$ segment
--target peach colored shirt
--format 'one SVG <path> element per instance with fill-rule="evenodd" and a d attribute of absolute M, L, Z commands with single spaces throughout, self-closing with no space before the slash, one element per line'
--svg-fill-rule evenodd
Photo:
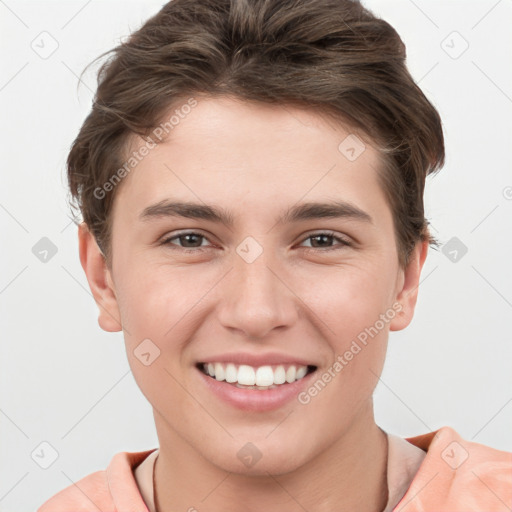
<path fill-rule="evenodd" d="M 445 426 L 433 432 L 405 439 L 389 434 L 388 480 L 389 498 L 384 512 L 504 512 L 512 509 L 512 453 L 502 451 L 477 443 L 464 440 L 452 427 Z M 93 473 L 64 489 L 44 503 L 37 512 L 127 512 L 154 512 L 152 481 L 153 466 L 158 454 L 158 448 L 141 452 L 121 452 L 114 455 L 106 470 Z"/>
<path fill-rule="evenodd" d="M 386 507 L 383 512 L 391 512 L 400 499 L 405 493 L 416 472 L 426 455 L 424 451 L 418 448 L 399 437 L 388 433 L 389 449 L 387 469 L 388 489 L 388 501 Z M 159 450 L 157 449 L 150 454 L 134 471 L 134 476 L 144 501 L 150 512 L 156 512 L 153 494 L 153 471 L 155 462 L 158 456 Z"/>

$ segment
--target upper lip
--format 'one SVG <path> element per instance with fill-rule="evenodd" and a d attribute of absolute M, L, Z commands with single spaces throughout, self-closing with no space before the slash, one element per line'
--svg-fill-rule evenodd
<path fill-rule="evenodd" d="M 225 353 L 207 357 L 198 361 L 201 363 L 230 363 L 255 367 L 270 365 L 285 365 L 308 366 L 317 366 L 311 361 L 286 354 L 278 353 L 253 354 L 240 352 L 238 353 Z"/>

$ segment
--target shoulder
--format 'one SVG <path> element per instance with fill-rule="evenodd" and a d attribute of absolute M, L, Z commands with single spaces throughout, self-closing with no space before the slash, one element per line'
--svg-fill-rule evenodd
<path fill-rule="evenodd" d="M 116 512 L 121 509 L 125 512 L 133 511 L 142 512 L 147 510 L 137 486 L 133 471 L 154 449 L 141 452 L 119 452 L 113 456 L 106 470 L 96 471 L 73 483 L 53 496 L 37 509 L 37 512 L 94 512 Z"/>
<path fill-rule="evenodd" d="M 85 512 L 101 510 L 104 512 L 116 511 L 108 488 L 108 484 L 105 470 L 92 473 L 65 488 L 46 501 L 41 507 L 37 509 L 37 512 L 68 512 L 71 510 L 78 512 Z"/>
<path fill-rule="evenodd" d="M 446 426 L 431 432 L 405 440 L 427 452 L 425 457 L 407 492 L 396 508 L 406 512 L 426 510 L 448 511 L 452 512 L 472 510 L 500 511 L 512 507 L 512 453 L 503 451 L 478 443 L 463 439 L 453 428 Z"/>

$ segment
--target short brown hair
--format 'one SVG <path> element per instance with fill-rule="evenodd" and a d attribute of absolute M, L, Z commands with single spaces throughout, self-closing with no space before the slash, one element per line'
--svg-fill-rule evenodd
<path fill-rule="evenodd" d="M 407 71 L 405 45 L 391 25 L 375 16 L 357 1 L 347 0 L 172 0 L 120 45 L 97 58 L 113 53 L 98 71 L 98 86 L 91 110 L 73 144 L 67 160 L 67 169 L 73 209 L 79 210 L 110 265 L 111 259 L 111 212 L 116 186 L 100 188 L 115 176 L 125 162 L 131 138 L 136 134 L 146 138 L 161 121 L 164 114 L 191 95 L 231 96 L 242 100 L 312 108 L 354 129 L 381 152 L 383 165 L 379 177 L 392 211 L 400 264 L 405 267 L 416 242 L 427 240 L 434 246 L 439 245 L 429 232 L 424 213 L 423 195 L 426 176 L 444 165 L 444 140 L 440 116 Z"/>

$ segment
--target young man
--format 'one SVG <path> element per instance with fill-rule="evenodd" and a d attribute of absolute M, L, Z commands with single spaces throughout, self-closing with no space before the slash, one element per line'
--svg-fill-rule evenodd
<path fill-rule="evenodd" d="M 431 242 L 423 207 L 424 177 L 444 165 L 444 147 L 440 116 L 413 81 L 405 66 L 405 49 L 394 29 L 355 2 L 344 0 L 173 0 L 115 51 L 114 57 L 102 68 L 94 105 L 75 142 L 68 159 L 69 184 L 85 220 L 79 227 L 80 259 L 99 309 L 99 324 L 106 332 L 123 330 L 129 362 L 137 383 L 153 408 L 160 448 L 141 452 L 116 454 L 106 470 L 92 473 L 41 505 L 39 512 L 74 510 L 129 511 L 357 511 L 361 512 L 503 510 L 512 507 L 512 454 L 463 440 L 450 426 L 406 440 L 385 432 L 374 421 L 372 396 L 384 363 L 389 332 L 404 329 L 413 318 L 421 270 Z"/>

